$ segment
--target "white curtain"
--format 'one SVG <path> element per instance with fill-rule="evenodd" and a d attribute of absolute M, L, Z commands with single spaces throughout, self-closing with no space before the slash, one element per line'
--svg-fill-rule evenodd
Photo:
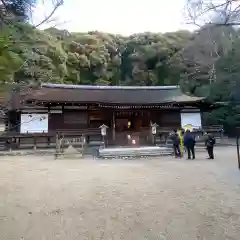
<path fill-rule="evenodd" d="M 181 113 L 181 127 L 183 128 L 187 125 L 192 125 L 193 128 L 200 128 L 202 127 L 201 120 L 201 113 L 199 112 L 194 112 L 190 113 Z"/>

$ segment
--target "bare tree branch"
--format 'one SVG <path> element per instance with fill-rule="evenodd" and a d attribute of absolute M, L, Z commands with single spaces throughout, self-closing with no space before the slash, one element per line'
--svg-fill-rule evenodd
<path fill-rule="evenodd" d="M 50 20 L 55 13 L 59 7 L 63 5 L 63 0 L 57 0 L 57 1 L 54 5 L 54 7 L 48 16 L 44 17 L 46 18 L 44 19 L 39 23 L 36 25 L 35 26 L 36 28 L 40 26 L 49 21 L 50 21 Z"/>
<path fill-rule="evenodd" d="M 29 2 L 26 0 L 26 4 L 24 1 L 24 4 L 18 3 L 16 0 L 16 6 L 14 0 L 11 0 L 9 3 L 8 0 L 0 0 L 0 16 L 1 22 L 8 26 L 14 25 L 15 22 L 18 22 L 24 20 L 28 20 L 33 18 L 33 13 L 36 7 L 36 5 L 34 2 L 34 0 Z M 49 13 L 41 19 L 39 23 L 35 24 L 33 24 L 33 27 L 39 27 L 45 23 L 49 22 L 54 15 L 58 9 L 60 7 L 64 4 L 64 0 L 46 0 L 42 2 L 47 4 L 46 8 L 47 10 L 51 9 Z M 18 9 L 20 8 L 21 10 Z"/>
<path fill-rule="evenodd" d="M 185 14 L 187 18 L 187 23 L 199 27 L 199 31 L 200 35 L 196 35 L 195 46 L 184 50 L 183 61 L 187 64 L 189 72 L 186 77 L 194 80 L 208 82 L 208 85 L 217 80 L 216 63 L 220 58 L 228 53 L 232 49 L 233 45 L 234 27 L 238 27 L 240 24 L 240 0 L 186 0 L 185 9 Z"/>
<path fill-rule="evenodd" d="M 185 13 L 190 23 L 199 26 L 204 26 L 205 24 L 216 25 L 221 25 L 236 26 L 240 25 L 240 1 L 238 0 L 186 0 L 185 9 Z"/>

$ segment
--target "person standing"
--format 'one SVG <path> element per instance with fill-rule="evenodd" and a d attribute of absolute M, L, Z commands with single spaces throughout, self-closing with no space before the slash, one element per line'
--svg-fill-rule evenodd
<path fill-rule="evenodd" d="M 180 143 L 180 147 L 181 157 L 183 157 L 184 151 L 184 130 L 180 130 L 178 133 L 179 135 Z"/>
<path fill-rule="evenodd" d="M 172 139 L 174 153 L 175 157 L 175 158 L 180 157 L 181 157 L 180 145 L 180 141 L 179 134 L 178 134 L 176 129 L 174 129 L 172 134 L 170 136 L 171 141 Z"/>
<path fill-rule="evenodd" d="M 206 136 L 205 145 L 209 156 L 208 159 L 214 159 L 214 148 L 216 141 L 214 136 L 209 132 L 207 132 Z"/>
<path fill-rule="evenodd" d="M 186 147 L 188 156 L 188 160 L 189 158 L 190 160 L 192 155 L 192 159 L 195 159 L 195 143 L 196 143 L 195 139 L 193 135 L 190 131 L 191 130 L 187 130 L 185 134 L 184 135 L 184 146 Z"/>

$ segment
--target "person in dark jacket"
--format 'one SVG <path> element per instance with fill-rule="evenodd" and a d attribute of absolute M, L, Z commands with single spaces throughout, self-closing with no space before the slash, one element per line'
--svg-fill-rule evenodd
<path fill-rule="evenodd" d="M 172 134 L 170 136 L 171 139 L 173 144 L 174 154 L 176 158 L 179 157 L 181 157 L 180 144 L 180 139 L 179 134 L 178 134 L 176 129 L 174 129 Z"/>
<path fill-rule="evenodd" d="M 214 136 L 210 133 L 208 132 L 206 135 L 205 144 L 209 157 L 208 159 L 214 159 L 214 152 L 213 152 L 216 141 Z"/>
<path fill-rule="evenodd" d="M 188 129 L 184 135 L 184 146 L 186 147 L 188 156 L 188 159 L 191 159 L 191 155 L 192 155 L 192 159 L 195 159 L 195 139 L 191 132 Z"/>

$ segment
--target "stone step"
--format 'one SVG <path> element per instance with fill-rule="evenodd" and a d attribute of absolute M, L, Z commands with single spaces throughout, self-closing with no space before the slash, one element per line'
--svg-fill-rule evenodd
<path fill-rule="evenodd" d="M 109 148 L 99 148 L 98 155 L 97 157 L 102 158 L 117 158 L 136 157 L 148 157 L 161 156 L 172 155 L 173 153 L 173 149 L 168 147 L 163 147 L 154 146 L 150 147 L 129 147 Z"/>

